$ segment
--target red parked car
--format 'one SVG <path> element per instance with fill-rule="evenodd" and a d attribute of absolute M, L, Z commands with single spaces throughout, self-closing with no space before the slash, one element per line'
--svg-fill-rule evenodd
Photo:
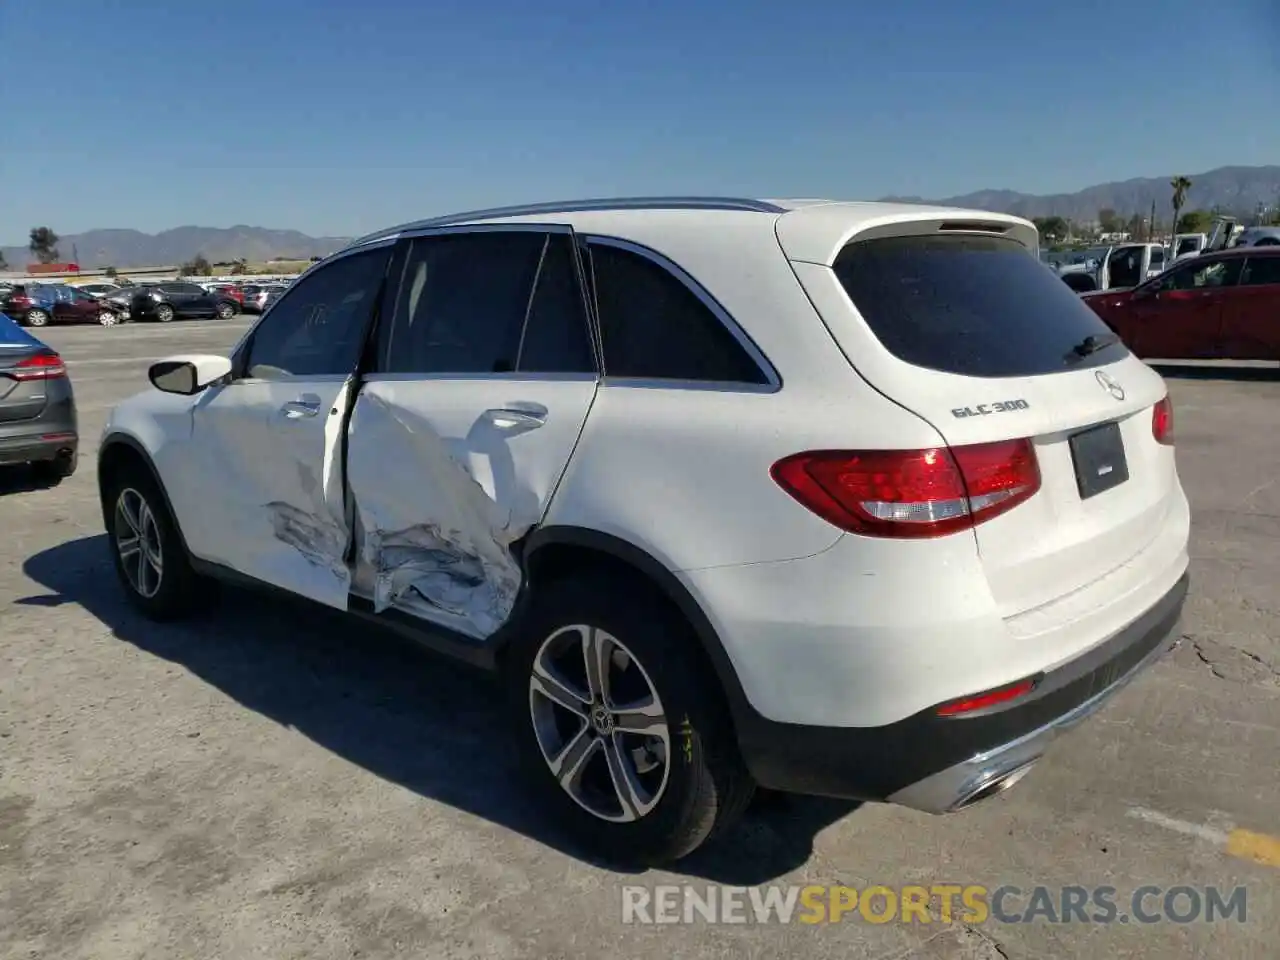
<path fill-rule="evenodd" d="M 1083 294 L 1082 298 L 1139 358 L 1196 359 L 1280 360 L 1280 247 L 1266 246 L 1225 250 L 1179 262 L 1164 273 L 1130 290 Z"/>
<path fill-rule="evenodd" d="M 239 286 L 232 284 L 220 284 L 214 286 L 211 291 L 229 297 L 237 302 L 243 308 L 245 296 L 243 291 Z"/>

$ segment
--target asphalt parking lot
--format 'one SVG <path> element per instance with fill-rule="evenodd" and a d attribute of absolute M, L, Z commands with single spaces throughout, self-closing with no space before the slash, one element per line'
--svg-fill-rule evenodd
<path fill-rule="evenodd" d="M 1280 372 L 1264 368 L 1166 368 L 1176 409 L 1179 463 L 1193 507 L 1193 584 L 1177 649 L 1070 736 L 1015 790 L 963 814 L 937 819 L 894 808 L 767 797 L 735 834 L 673 871 L 621 874 L 587 863 L 524 803 L 492 692 L 481 680 L 328 613 L 228 591 L 218 612 L 199 624 L 160 627 L 130 613 L 113 578 L 96 498 L 94 446 L 110 405 L 144 386 L 147 363 L 171 353 L 224 352 L 247 328 L 236 321 L 49 330 L 42 335 L 69 360 L 85 437 L 79 473 L 54 489 L 31 489 L 21 473 L 0 480 L 0 957 L 121 958 L 636 957 L 920 958 L 1273 957 L 1280 935 L 1280 674 L 1280 445 L 1275 441 Z M 731 884 L 1017 886 L 1023 893 L 1004 913 L 1023 911 L 1035 886 L 1115 887 L 1122 915 L 1137 887 L 1247 888 L 1246 919 L 1188 922 L 987 922 L 873 923 L 854 912 L 836 924 L 624 924 L 624 885 Z"/>

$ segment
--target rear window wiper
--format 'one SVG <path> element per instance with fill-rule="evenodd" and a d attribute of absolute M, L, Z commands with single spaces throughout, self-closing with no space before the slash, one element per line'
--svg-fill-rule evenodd
<path fill-rule="evenodd" d="M 1099 335 L 1089 335 L 1072 347 L 1071 351 L 1064 357 L 1065 363 L 1070 364 L 1079 361 L 1108 347 L 1120 342 L 1120 337 L 1113 333 Z"/>

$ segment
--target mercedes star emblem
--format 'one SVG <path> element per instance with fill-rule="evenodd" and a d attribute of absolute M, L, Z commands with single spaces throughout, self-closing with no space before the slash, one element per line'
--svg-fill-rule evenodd
<path fill-rule="evenodd" d="M 1126 395 L 1122 386 L 1112 377 L 1108 374 L 1102 371 L 1096 371 L 1095 376 L 1098 383 L 1106 390 L 1118 401 L 1124 400 Z"/>

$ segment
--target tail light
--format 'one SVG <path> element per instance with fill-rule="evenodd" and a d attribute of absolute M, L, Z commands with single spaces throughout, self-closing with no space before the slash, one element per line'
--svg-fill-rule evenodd
<path fill-rule="evenodd" d="M 940 536 L 975 526 L 1009 510 L 1033 496 L 1040 488 L 1041 478 L 1033 446 L 1028 438 L 992 443 L 906 451 L 816 451 L 797 454 L 778 461 L 770 472 L 776 482 L 802 505 L 839 528 L 861 535 L 894 538 L 924 538 Z"/>
<path fill-rule="evenodd" d="M 1166 396 L 1154 405 L 1152 413 L 1152 431 L 1154 439 L 1160 444 L 1172 446 L 1174 442 L 1173 425 L 1173 410 L 1170 398 Z"/>
<path fill-rule="evenodd" d="M 7 375 L 16 380 L 23 381 L 48 380 L 61 378 L 66 376 L 66 369 L 63 361 L 57 353 L 44 353 L 30 357 L 18 362 L 15 366 L 6 371 Z"/>

